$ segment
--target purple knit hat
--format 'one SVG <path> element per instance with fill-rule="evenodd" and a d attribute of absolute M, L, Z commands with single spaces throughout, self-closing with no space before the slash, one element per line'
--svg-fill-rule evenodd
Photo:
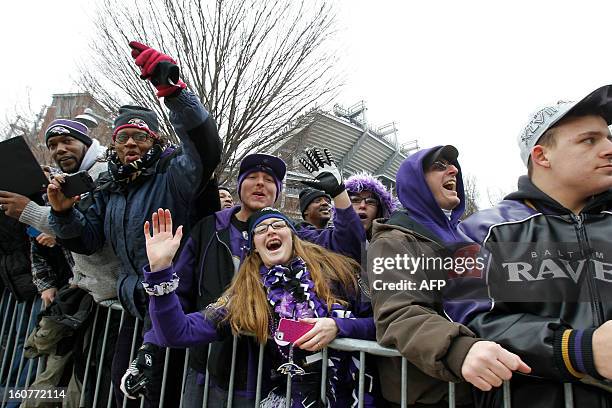
<path fill-rule="evenodd" d="M 358 173 L 350 177 L 344 182 L 348 193 L 351 194 L 359 193 L 363 191 L 368 191 L 372 193 L 377 197 L 381 204 L 381 212 L 380 216 L 384 218 L 389 218 L 392 212 L 394 212 L 398 207 L 397 199 L 393 198 L 391 194 L 381 182 L 372 175 L 365 172 Z"/>
<path fill-rule="evenodd" d="M 276 192 L 275 201 L 277 200 L 282 190 L 282 182 L 286 173 L 286 164 L 282 159 L 271 155 L 258 153 L 245 156 L 240 165 L 237 186 L 237 192 L 239 199 L 240 197 L 241 184 L 248 175 L 254 172 L 263 171 L 273 177 L 276 185 Z"/>
<path fill-rule="evenodd" d="M 92 139 L 88 135 L 89 130 L 87 126 L 79 122 L 67 119 L 56 119 L 50 124 L 45 133 L 45 142 L 48 148 L 48 141 L 51 137 L 65 135 L 72 137 L 80 141 L 89 147 L 92 143 Z"/>

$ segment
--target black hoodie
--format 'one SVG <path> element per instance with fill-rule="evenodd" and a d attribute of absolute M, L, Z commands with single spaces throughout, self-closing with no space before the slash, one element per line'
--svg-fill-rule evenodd
<path fill-rule="evenodd" d="M 30 241 L 26 232 L 26 226 L 12 218 L 7 216 L 2 212 L 0 212 L 0 277 L 5 285 L 15 297 L 18 302 L 32 300 L 37 293 L 36 287 L 32 284 L 32 278 L 30 256 Z"/>

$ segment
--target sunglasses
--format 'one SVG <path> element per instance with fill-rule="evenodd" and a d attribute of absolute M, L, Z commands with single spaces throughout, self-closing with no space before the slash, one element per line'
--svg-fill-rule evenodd
<path fill-rule="evenodd" d="M 350 199 L 351 203 L 355 205 L 359 205 L 364 201 L 367 206 L 376 207 L 380 204 L 379 203 L 377 199 L 372 197 L 364 198 L 357 196 L 351 196 Z"/>
<path fill-rule="evenodd" d="M 147 139 L 152 137 L 147 132 L 141 131 L 130 133 L 123 131 L 119 131 L 115 136 L 115 142 L 121 144 L 125 143 L 131 138 L 136 142 L 143 142 L 147 140 Z"/>
<path fill-rule="evenodd" d="M 282 220 L 278 220 L 271 223 L 265 224 L 260 224 L 256 227 L 255 227 L 253 231 L 254 235 L 261 235 L 266 234 L 270 226 L 274 230 L 279 230 L 287 227 L 287 225 L 286 221 Z"/>
<path fill-rule="evenodd" d="M 447 170 L 449 166 L 453 165 L 453 164 L 445 160 L 437 160 L 430 166 L 430 170 L 433 171 L 445 171 Z"/>

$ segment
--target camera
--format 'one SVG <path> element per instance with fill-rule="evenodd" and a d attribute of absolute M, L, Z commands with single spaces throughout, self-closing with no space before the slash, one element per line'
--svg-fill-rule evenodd
<path fill-rule="evenodd" d="M 93 191 L 96 187 L 95 183 L 92 178 L 87 171 L 83 170 L 73 174 L 68 175 L 64 177 L 64 183 L 61 184 L 62 191 L 66 197 L 71 197 L 78 196 L 84 193 Z"/>

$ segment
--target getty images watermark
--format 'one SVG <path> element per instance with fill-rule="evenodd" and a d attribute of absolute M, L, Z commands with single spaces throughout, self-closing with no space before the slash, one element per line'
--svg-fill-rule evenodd
<path fill-rule="evenodd" d="M 376 257 L 372 259 L 372 272 L 382 278 L 371 281 L 372 289 L 378 291 L 410 291 L 439 290 L 446 286 L 447 279 L 454 276 L 458 277 L 470 272 L 484 270 L 486 260 L 482 257 L 466 256 L 468 257 L 454 256 L 441 257 L 437 256 L 431 257 L 423 255 L 417 257 L 406 254 L 398 254 L 393 257 Z M 398 280 L 398 271 L 407 278 Z M 389 271 L 393 272 L 393 276 L 384 273 Z"/>

